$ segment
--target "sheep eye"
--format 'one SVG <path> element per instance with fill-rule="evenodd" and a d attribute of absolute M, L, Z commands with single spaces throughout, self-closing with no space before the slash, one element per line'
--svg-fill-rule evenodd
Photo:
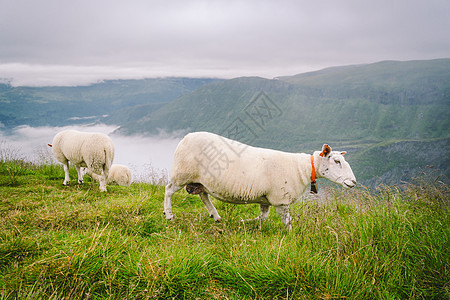
<path fill-rule="evenodd" d="M 342 163 L 338 160 L 336 159 L 333 161 L 337 164 L 341 164 Z"/>

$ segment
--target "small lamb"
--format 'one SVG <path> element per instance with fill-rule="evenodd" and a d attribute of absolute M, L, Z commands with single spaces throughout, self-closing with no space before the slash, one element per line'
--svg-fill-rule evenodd
<path fill-rule="evenodd" d="M 130 170 L 127 166 L 119 164 L 113 164 L 110 169 L 108 176 L 106 180 L 107 184 L 114 184 L 122 186 L 130 186 L 132 178 L 132 175 Z M 93 178 L 94 180 L 99 181 L 100 179 L 98 175 L 93 173 L 87 168 L 82 168 L 83 175 L 87 174 Z"/>

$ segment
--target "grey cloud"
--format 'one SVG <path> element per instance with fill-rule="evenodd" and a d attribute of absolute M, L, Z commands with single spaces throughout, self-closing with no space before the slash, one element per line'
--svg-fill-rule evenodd
<path fill-rule="evenodd" d="M 328 66 L 371 62 L 387 59 L 407 60 L 446 57 L 450 55 L 449 21 L 450 2 L 444 0 L 422 1 L 401 0 L 397 1 L 384 0 L 367 2 L 354 0 L 336 1 L 157 1 L 19 1 L 5 0 L 0 5 L 0 77 L 14 77 L 17 81 L 30 82 L 26 75 L 41 66 L 64 70 L 68 74 L 73 70 L 72 84 L 76 84 L 78 74 L 89 76 L 89 67 L 98 71 L 98 76 L 115 77 L 142 77 L 170 75 L 232 77 L 246 75 L 269 77 L 294 74 Z M 57 71 L 51 72 L 44 70 L 41 82 L 49 82 L 58 78 Z M 13 66 L 21 66 L 28 71 L 20 72 Z M 41 80 L 39 75 L 34 81 Z"/>

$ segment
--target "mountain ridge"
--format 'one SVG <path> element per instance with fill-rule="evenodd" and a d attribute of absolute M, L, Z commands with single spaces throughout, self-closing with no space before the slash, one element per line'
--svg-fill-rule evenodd
<path fill-rule="evenodd" d="M 316 82 L 313 86 L 298 82 L 296 76 L 283 79 L 269 79 L 254 77 L 244 77 L 218 82 L 211 85 L 205 85 L 192 92 L 183 95 L 154 112 L 135 122 L 122 127 L 121 131 L 128 134 L 150 132 L 160 128 L 177 131 L 184 128 L 195 130 L 211 130 L 217 133 L 226 125 L 222 124 L 239 115 L 254 96 L 263 91 L 271 100 L 285 110 L 290 120 L 278 120 L 285 123 L 286 127 L 293 126 L 294 110 L 304 121 L 299 122 L 300 127 L 308 131 L 313 130 L 309 124 L 314 124 L 316 119 L 324 122 L 330 119 L 337 127 L 339 122 L 333 121 L 333 115 L 337 115 L 343 124 L 345 120 L 353 122 L 345 127 L 357 126 L 362 130 L 367 129 L 361 134 L 372 137 L 381 138 L 393 133 L 391 129 L 398 130 L 393 138 L 437 137 L 448 134 L 447 126 L 449 117 L 450 93 L 450 59 L 438 61 L 441 67 L 445 61 L 446 73 L 438 74 L 433 86 L 425 89 L 415 83 L 412 88 L 407 77 L 399 83 L 408 82 L 408 86 L 400 85 L 393 88 L 387 87 L 377 81 L 363 80 L 372 86 L 381 85 L 382 91 L 371 88 L 360 88 L 355 92 L 354 86 L 329 83 L 331 79 L 321 83 Z M 427 73 L 421 75 L 423 67 L 412 77 L 414 81 L 427 81 L 431 76 Z M 403 127 L 395 123 L 399 118 L 407 121 Z M 379 63 L 371 65 L 364 65 L 356 68 L 380 67 Z M 409 63 L 389 62 L 397 67 L 405 64 L 410 68 Z M 342 113 L 344 109 L 351 110 L 355 113 L 350 116 Z M 321 116 L 316 114 L 314 118 L 307 118 L 315 111 L 320 111 Z M 391 71 L 391 77 L 400 77 L 395 70 Z M 407 116 L 415 116 L 416 120 L 408 120 Z M 337 74 L 337 80 L 342 82 L 341 75 Z M 345 67 L 346 72 L 356 67 Z M 426 128 L 426 121 L 430 121 L 430 125 Z M 427 62 L 420 62 L 428 67 Z"/>
<path fill-rule="evenodd" d="M 154 135 L 161 131 L 178 135 L 192 131 L 211 131 L 256 146 L 286 151 L 311 153 L 327 143 L 337 150 L 345 150 L 359 180 L 367 184 L 376 184 L 378 179 L 393 183 L 407 180 L 428 170 L 430 165 L 440 169 L 443 177 L 450 177 L 450 164 L 447 159 L 450 140 L 450 59 L 443 59 L 416 61 L 386 61 L 369 64 L 333 67 L 311 72 L 271 79 L 254 76 L 229 79 L 161 78 L 156 79 L 108 81 L 90 86 L 72 87 L 13 87 L 0 83 L 0 122 L 3 126 L 3 130 L 20 125 L 39 126 L 63 126 L 85 122 L 100 122 L 121 126 L 117 132 L 128 135 Z M 409 161 L 405 159 L 403 153 L 408 153 Z M 383 158 L 390 159 L 380 164 Z"/>
<path fill-rule="evenodd" d="M 253 77 L 242 77 L 202 86 L 192 92 L 182 95 L 158 109 L 121 127 L 118 131 L 127 134 L 153 134 L 161 130 L 168 132 L 209 131 L 246 142 L 252 145 L 293 152 L 311 152 L 320 148 L 323 143 L 348 146 L 356 164 L 356 169 L 364 183 L 374 184 L 373 178 L 383 178 L 394 183 L 388 169 L 378 167 L 373 161 L 368 168 L 365 160 L 381 159 L 376 150 L 367 152 L 366 148 L 386 147 L 379 150 L 395 153 L 392 157 L 400 163 L 384 163 L 392 169 L 408 168 L 401 156 L 401 144 L 405 143 L 413 147 L 433 154 L 411 164 L 408 173 L 410 179 L 428 165 L 444 167 L 443 173 L 449 178 L 449 168 L 441 163 L 442 159 L 431 147 L 449 145 L 450 129 L 450 59 L 428 61 L 400 62 L 391 61 L 364 65 L 342 67 L 316 73 L 312 82 L 312 76 L 299 80 L 303 75 L 272 79 Z M 259 103 L 262 108 L 256 113 L 252 105 L 261 99 L 267 100 Z M 240 131 L 240 136 L 230 132 L 229 128 Z M 362 166 L 366 166 L 372 173 L 366 172 Z M 407 178 L 399 176 L 397 183 Z"/>

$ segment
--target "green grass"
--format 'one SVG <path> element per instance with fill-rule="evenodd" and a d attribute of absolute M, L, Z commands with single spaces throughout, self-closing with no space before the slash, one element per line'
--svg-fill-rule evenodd
<path fill-rule="evenodd" d="M 223 221 L 218 224 L 209 218 L 206 210 L 198 197 L 180 191 L 173 199 L 174 220 L 166 221 L 162 213 L 165 187 L 143 183 L 133 183 L 130 188 L 108 185 L 108 192 L 100 193 L 96 182 L 87 181 L 82 185 L 75 184 L 75 170 L 71 170 L 73 180 L 69 186 L 62 186 L 64 175 L 61 166 L 49 164 L 38 165 L 19 160 L 0 160 L 0 299 L 340 299 L 441 299 L 450 297 L 450 227 L 448 186 L 438 182 L 427 184 L 419 182 L 402 188 L 384 187 L 369 191 L 362 187 L 350 190 L 330 190 L 326 199 L 301 201 L 292 207 L 293 230 L 288 233 L 274 209 L 264 223 L 241 223 L 241 219 L 252 218 L 258 214 L 259 207 L 255 205 L 240 206 L 214 201 Z"/>

